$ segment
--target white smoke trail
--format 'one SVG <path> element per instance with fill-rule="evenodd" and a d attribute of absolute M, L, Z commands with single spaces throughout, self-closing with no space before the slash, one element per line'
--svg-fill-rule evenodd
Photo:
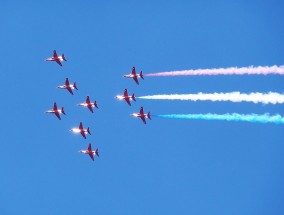
<path fill-rule="evenodd" d="M 267 93 L 266 94 L 257 92 L 255 93 L 246 94 L 238 92 L 222 93 L 215 93 L 209 94 L 201 93 L 202 92 L 195 94 L 173 94 L 155 95 L 141 96 L 136 98 L 143 99 L 164 100 L 176 100 L 205 101 L 221 101 L 242 102 L 251 102 L 255 103 L 272 104 L 283 104 L 284 102 L 284 94 L 280 94 L 275 92 L 271 92 Z"/>
<path fill-rule="evenodd" d="M 255 114 L 251 114 L 247 115 L 234 113 L 230 114 L 225 114 L 221 115 L 208 113 L 209 114 L 176 114 L 156 115 L 151 115 L 154 116 L 163 118 L 182 119 L 187 119 L 208 120 L 215 120 L 236 121 L 240 121 L 256 123 L 267 123 L 284 124 L 284 119 L 281 115 L 277 115 L 271 116 L 269 114 L 259 115 Z"/>
<path fill-rule="evenodd" d="M 284 75 L 284 66 L 278 66 L 274 65 L 276 66 L 269 66 L 271 67 L 265 66 L 252 67 L 254 66 L 238 68 L 237 67 L 225 68 L 203 69 L 177 71 L 175 71 L 164 72 L 145 74 L 144 76 L 187 76 L 208 75 L 267 75 L 271 74 Z"/>

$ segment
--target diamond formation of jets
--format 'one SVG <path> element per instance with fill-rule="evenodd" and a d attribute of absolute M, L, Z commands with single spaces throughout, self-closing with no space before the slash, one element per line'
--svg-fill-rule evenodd
<path fill-rule="evenodd" d="M 123 100 L 124 99 L 127 103 L 130 107 L 131 106 L 131 102 L 129 101 L 133 100 L 136 101 L 134 93 L 130 96 L 129 96 L 126 88 L 124 91 L 124 94 L 122 95 L 117 95 L 115 98 L 119 100 Z"/>
<path fill-rule="evenodd" d="M 123 77 L 128 78 L 133 78 L 133 80 L 139 85 L 138 77 L 139 78 L 140 78 L 144 80 L 144 75 L 143 77 L 142 71 L 138 74 L 137 75 L 135 67 L 133 67 L 131 73 L 128 75 L 123 75 Z"/>
<path fill-rule="evenodd" d="M 93 161 L 94 161 L 94 155 L 99 157 L 99 153 L 98 148 L 94 151 L 92 151 L 92 146 L 93 145 L 89 144 L 87 150 L 80 150 L 79 152 L 84 154 L 88 154 Z"/>
<path fill-rule="evenodd" d="M 84 129 L 83 126 L 82 121 L 81 123 L 80 121 L 79 128 L 72 128 L 70 131 L 74 133 L 79 133 L 84 137 L 82 138 L 86 139 L 86 134 L 92 135 L 91 134 L 89 126 L 87 129 Z"/>
<path fill-rule="evenodd" d="M 88 107 L 89 110 L 93 113 L 94 113 L 93 108 L 94 107 L 98 108 L 97 102 L 96 101 L 92 102 L 94 103 L 90 102 L 90 99 L 88 95 L 86 98 L 86 102 L 81 103 L 77 104 L 79 106 Z"/>
<path fill-rule="evenodd" d="M 146 115 L 144 112 L 143 107 L 141 107 L 139 113 L 135 113 L 131 114 L 131 116 L 139 118 L 141 118 L 141 120 L 142 120 L 145 125 L 146 123 L 146 118 L 150 119 L 151 120 L 150 112 L 149 111 Z"/>
<path fill-rule="evenodd" d="M 62 61 L 67 61 L 63 53 L 61 56 L 58 56 L 56 50 L 54 50 L 53 53 L 53 57 L 47 58 L 46 57 L 45 61 L 54 61 L 61 66 L 62 66 L 61 60 Z"/>
<path fill-rule="evenodd" d="M 72 90 L 74 89 L 78 90 L 78 89 L 75 81 L 74 84 L 70 84 L 68 79 L 67 77 L 64 85 L 57 86 L 57 88 L 62 89 L 67 89 L 68 90 L 70 94 L 74 95 Z"/>
<path fill-rule="evenodd" d="M 63 107 L 60 109 L 57 108 L 57 105 L 55 101 L 54 104 L 54 105 L 52 110 L 47 110 L 46 113 L 48 113 L 55 114 L 58 119 L 61 120 L 60 114 L 62 114 L 66 115 L 64 109 L 64 107 Z"/>

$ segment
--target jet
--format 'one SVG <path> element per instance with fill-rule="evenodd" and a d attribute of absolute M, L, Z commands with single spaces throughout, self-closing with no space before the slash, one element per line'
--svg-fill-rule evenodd
<path fill-rule="evenodd" d="M 53 61 L 57 62 L 61 67 L 62 65 L 61 61 L 67 61 L 63 53 L 61 56 L 58 56 L 55 49 L 53 52 L 53 57 L 47 58 L 46 57 L 45 61 Z"/>
<path fill-rule="evenodd" d="M 70 131 L 74 133 L 80 133 L 84 138 L 85 140 L 86 138 L 86 137 L 87 132 L 90 136 L 91 134 L 89 126 L 87 129 L 85 129 L 83 127 L 83 125 L 81 121 L 79 127 L 80 128 L 72 128 Z"/>
<path fill-rule="evenodd" d="M 80 150 L 79 152 L 84 154 L 88 154 L 93 161 L 94 161 L 94 155 L 98 156 L 99 158 L 99 153 L 98 148 L 94 151 L 92 151 L 92 145 L 90 144 L 89 143 L 88 148 L 87 150 Z"/>
<path fill-rule="evenodd" d="M 141 106 L 139 113 L 135 113 L 131 114 L 131 116 L 136 117 L 142 118 L 140 119 L 142 120 L 145 125 L 146 123 L 146 118 L 150 119 L 151 120 L 150 112 L 149 112 L 146 114 L 144 114 L 143 106 L 142 108 Z"/>
<path fill-rule="evenodd" d="M 86 102 L 77 104 L 79 106 L 88 107 L 88 108 L 93 114 L 93 107 L 99 108 L 98 107 L 97 103 L 95 100 L 93 104 L 92 102 L 91 104 L 89 96 L 86 97 Z"/>
<path fill-rule="evenodd" d="M 55 101 L 54 104 L 54 105 L 52 110 L 47 110 L 46 113 L 51 113 L 56 115 L 59 120 L 61 120 L 60 114 L 62 114 L 66 115 L 64 111 L 64 108 L 63 107 L 60 109 L 57 108 L 57 105 Z"/>
<path fill-rule="evenodd" d="M 144 81 L 144 78 L 142 72 L 142 71 L 138 74 L 136 74 L 135 66 L 134 68 L 133 66 L 132 71 L 129 75 L 123 75 L 123 77 L 128 78 L 133 78 L 135 82 L 139 85 L 139 83 L 138 78 L 142 78 Z"/>
<path fill-rule="evenodd" d="M 73 94 L 72 88 L 73 89 L 79 90 L 78 89 L 75 81 L 74 84 L 70 84 L 68 78 L 66 78 L 65 84 L 60 86 L 57 86 L 57 88 L 62 89 L 67 89 L 70 93 L 70 94 L 74 95 Z"/>
<path fill-rule="evenodd" d="M 125 99 L 124 100 L 129 104 L 127 105 L 131 106 L 130 100 L 132 100 L 136 101 L 134 94 L 133 92 L 132 96 L 129 96 L 126 88 L 124 91 L 124 94 L 122 95 L 117 95 L 115 98 L 119 100 Z"/>

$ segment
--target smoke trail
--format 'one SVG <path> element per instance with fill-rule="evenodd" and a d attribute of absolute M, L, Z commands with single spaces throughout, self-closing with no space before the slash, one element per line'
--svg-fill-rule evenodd
<path fill-rule="evenodd" d="M 275 66 L 277 65 L 273 66 L 267 67 L 269 66 L 261 67 L 263 66 L 255 67 L 252 66 L 248 67 L 244 67 L 240 68 L 234 67 L 229 68 L 207 69 L 185 70 L 181 71 L 174 71 L 155 73 L 146 74 L 143 76 L 187 76 L 208 75 L 266 75 L 273 74 L 284 75 L 284 66 Z"/>
<path fill-rule="evenodd" d="M 160 95 L 155 95 L 141 96 L 136 98 L 143 99 L 165 100 L 183 100 L 198 101 L 196 100 L 205 101 L 207 100 L 212 101 L 221 101 L 242 102 L 251 102 L 255 103 L 272 104 L 280 104 L 284 103 L 284 94 L 280 94 L 275 92 L 270 92 L 266 94 L 260 93 L 259 92 L 247 94 L 243 94 L 239 92 L 232 92 L 228 93 L 220 93 L 206 94 L 202 93 L 192 94 L 172 94 L 166 95 L 168 94 Z"/>
<path fill-rule="evenodd" d="M 267 123 L 284 124 L 284 119 L 281 115 L 277 115 L 271 116 L 269 114 L 259 115 L 254 114 L 246 115 L 239 114 L 235 113 L 229 114 L 225 114 L 221 115 L 208 113 L 209 114 L 178 114 L 158 115 L 152 115 L 163 118 L 184 119 L 211 120 L 215 120 L 236 121 L 240 121 L 256 123 Z"/>

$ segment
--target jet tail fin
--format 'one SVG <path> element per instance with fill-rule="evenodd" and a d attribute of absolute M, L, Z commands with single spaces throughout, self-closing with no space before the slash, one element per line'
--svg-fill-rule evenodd
<path fill-rule="evenodd" d="M 88 126 L 87 131 L 91 136 L 90 128 Z"/>
<path fill-rule="evenodd" d="M 67 61 L 64 54 L 62 54 L 62 59 L 65 61 Z"/>
<path fill-rule="evenodd" d="M 136 99 L 134 93 L 133 93 L 131 97 L 132 99 L 132 100 L 136 101 Z"/>
<path fill-rule="evenodd" d="M 64 110 L 64 107 L 62 107 L 61 111 L 65 116 L 66 114 Z"/>
<path fill-rule="evenodd" d="M 73 85 L 76 90 L 78 90 L 76 82 L 75 81 Z"/>
<path fill-rule="evenodd" d="M 151 120 L 150 112 L 148 112 L 147 117 Z"/>
<path fill-rule="evenodd" d="M 144 81 L 144 77 L 141 70 L 140 75 L 140 76 Z"/>
<path fill-rule="evenodd" d="M 99 158 L 99 152 L 98 147 L 95 151 L 95 153 Z"/>
<path fill-rule="evenodd" d="M 95 100 L 94 105 L 97 109 L 98 107 L 97 102 Z"/>

